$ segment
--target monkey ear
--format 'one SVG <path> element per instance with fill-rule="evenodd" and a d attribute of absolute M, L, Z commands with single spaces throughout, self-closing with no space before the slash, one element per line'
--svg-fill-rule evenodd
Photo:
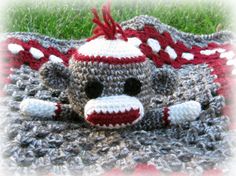
<path fill-rule="evenodd" d="M 43 64 L 39 71 L 40 77 L 44 85 L 50 88 L 58 90 L 65 90 L 69 84 L 70 80 L 70 70 L 61 63 L 57 62 L 48 62 L 44 64 Z"/>
<path fill-rule="evenodd" d="M 167 95 L 171 95 L 176 89 L 178 85 L 178 75 L 172 70 L 167 68 L 163 68 L 161 69 L 155 70 L 153 74 L 152 73 L 152 78 L 153 88 L 157 94 Z"/>

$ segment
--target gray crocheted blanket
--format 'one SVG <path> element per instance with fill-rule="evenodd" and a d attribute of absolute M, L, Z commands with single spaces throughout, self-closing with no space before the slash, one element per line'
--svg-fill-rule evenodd
<path fill-rule="evenodd" d="M 161 22 L 157 18 L 146 16 L 139 16 L 120 24 L 128 37 L 133 39 L 133 44 L 138 46 L 141 50 L 154 64 L 157 70 L 161 67 L 174 70 L 179 76 L 179 84 L 175 92 L 169 96 L 158 95 L 152 98 L 151 107 L 160 107 L 177 104 L 190 100 L 196 100 L 202 105 L 202 111 L 197 120 L 179 125 L 173 125 L 163 128 L 153 129 L 148 122 L 140 128 L 126 128 L 109 130 L 92 127 L 81 121 L 74 119 L 59 121 L 51 120 L 47 121 L 35 119 L 25 119 L 19 112 L 19 105 L 22 100 L 29 97 L 38 99 L 64 103 L 68 102 L 66 92 L 51 90 L 44 86 L 39 78 L 38 70 L 42 64 L 53 58 L 62 62 L 66 65 L 75 48 L 82 46 L 87 41 L 83 40 L 60 40 L 33 33 L 16 32 L 4 34 L 1 39 L 2 68 L 1 68 L 3 83 L 2 87 L 4 95 L 1 99 L 0 112 L 1 138 L 0 149 L 2 158 L 0 167 L 9 175 L 102 175 L 117 167 L 122 174 L 132 174 L 140 163 L 145 164 L 149 167 L 156 166 L 152 175 L 159 175 L 156 173 L 169 174 L 178 172 L 193 175 L 220 173 L 230 176 L 230 163 L 234 151 L 233 142 L 235 138 L 233 117 L 230 113 L 232 105 L 230 99 L 235 81 L 233 76 L 236 72 L 234 67 L 236 51 L 234 47 L 235 39 L 233 34 L 229 32 L 220 32 L 209 35 L 195 35 L 182 32 Z M 158 47 L 165 48 L 169 46 L 173 51 L 167 50 L 159 51 Z M 32 48 L 37 49 L 35 53 L 30 52 Z"/>

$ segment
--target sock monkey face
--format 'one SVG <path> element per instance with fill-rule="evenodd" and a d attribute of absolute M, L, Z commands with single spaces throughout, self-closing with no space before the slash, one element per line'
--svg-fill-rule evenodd
<path fill-rule="evenodd" d="M 51 88 L 64 90 L 67 89 L 69 101 L 74 111 L 79 115 L 84 117 L 87 122 L 93 125 L 105 127 L 117 127 L 131 125 L 139 121 L 144 115 L 144 111 L 148 108 L 151 98 L 155 95 L 152 86 L 151 64 L 147 59 L 145 62 L 122 65 L 115 65 L 99 62 L 77 62 L 73 57 L 70 61 L 70 66 L 67 68 L 59 63 L 49 62 L 42 66 L 40 74 L 44 84 Z"/>
<path fill-rule="evenodd" d="M 164 70 L 160 69 L 153 73 L 151 63 L 147 60 L 143 62 L 124 65 L 112 65 L 107 63 L 97 62 L 79 62 L 72 58 L 69 67 L 65 67 L 62 63 L 48 62 L 43 65 L 40 70 L 40 75 L 43 82 L 46 86 L 54 89 L 67 90 L 69 101 L 73 109 L 79 116 L 84 117 L 86 121 L 92 125 L 109 128 L 118 128 L 133 124 L 140 121 L 149 107 L 151 100 L 155 95 L 155 93 L 162 94 L 172 94 L 177 84 L 177 79 L 176 75 L 168 70 Z"/>
<path fill-rule="evenodd" d="M 92 63 L 86 62 L 77 62 L 72 59 L 70 65 L 71 75 L 72 79 L 68 91 L 70 101 L 74 110 L 79 114 L 83 113 L 85 120 L 94 125 L 105 126 L 123 126 L 135 123 L 143 117 L 144 113 L 144 109 L 148 107 L 151 98 L 154 92 L 151 87 L 151 73 L 148 61 L 146 62 L 123 65 L 115 65 L 99 62 Z M 76 89 L 73 87 L 79 87 Z"/>

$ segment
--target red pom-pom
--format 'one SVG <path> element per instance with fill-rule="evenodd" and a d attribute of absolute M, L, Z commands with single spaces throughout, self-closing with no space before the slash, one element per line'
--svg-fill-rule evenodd
<path fill-rule="evenodd" d="M 105 36 L 105 38 L 109 40 L 113 40 L 117 38 L 116 34 L 120 34 L 122 39 L 126 41 L 127 41 L 127 38 L 123 30 L 120 25 L 116 22 L 114 20 L 111 16 L 110 11 L 110 3 L 108 0 L 107 4 L 103 5 L 102 10 L 102 14 L 104 22 L 101 21 L 99 17 L 98 13 L 96 9 L 92 9 L 92 12 L 94 16 L 93 21 L 97 25 L 93 31 L 94 36 L 91 37 L 86 40 L 88 41 L 92 40 L 100 36 Z"/>

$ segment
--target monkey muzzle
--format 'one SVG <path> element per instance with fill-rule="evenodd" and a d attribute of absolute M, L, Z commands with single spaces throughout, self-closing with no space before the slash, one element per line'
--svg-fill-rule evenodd
<path fill-rule="evenodd" d="M 94 126 L 97 126 L 105 128 L 117 128 L 129 126 L 134 124 L 141 120 L 144 115 L 144 109 L 142 104 L 137 98 L 125 95 L 116 95 L 118 96 L 101 97 L 94 99 L 89 100 L 85 106 L 84 111 L 85 120 L 90 124 Z"/>

